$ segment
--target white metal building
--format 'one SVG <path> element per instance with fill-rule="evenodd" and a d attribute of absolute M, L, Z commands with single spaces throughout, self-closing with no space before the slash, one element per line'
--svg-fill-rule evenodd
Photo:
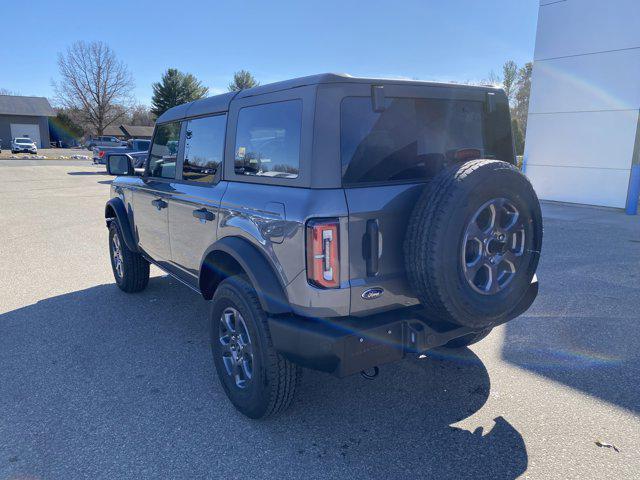
<path fill-rule="evenodd" d="M 637 207 L 640 184 L 640 134 L 639 129 L 640 91 L 640 0 L 540 0 L 538 24 L 524 162 L 525 170 L 541 199 L 625 208 L 632 214 Z"/>

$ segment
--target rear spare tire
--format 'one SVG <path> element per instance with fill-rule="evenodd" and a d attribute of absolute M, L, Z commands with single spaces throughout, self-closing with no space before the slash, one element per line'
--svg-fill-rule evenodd
<path fill-rule="evenodd" d="M 412 212 L 405 240 L 405 265 L 410 284 L 428 313 L 436 319 L 474 328 L 481 328 L 508 320 L 527 291 L 537 268 L 542 239 L 542 217 L 538 199 L 529 181 L 511 164 L 496 160 L 474 160 L 452 166 L 438 174 L 425 190 Z"/>

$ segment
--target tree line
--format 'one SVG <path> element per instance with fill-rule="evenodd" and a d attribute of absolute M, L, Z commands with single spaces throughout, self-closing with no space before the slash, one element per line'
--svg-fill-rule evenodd
<path fill-rule="evenodd" d="M 134 81 L 126 65 L 119 60 L 108 45 L 101 41 L 89 42 L 78 41 L 57 56 L 60 78 L 54 85 L 58 106 L 58 117 L 54 120 L 79 136 L 90 133 L 101 135 L 107 127 L 121 123 L 149 126 L 169 108 L 205 97 L 210 90 L 191 73 L 182 72 L 175 68 L 169 68 L 163 74 L 160 80 L 152 84 L 153 94 L 150 107 L 136 103 L 132 94 Z M 505 62 L 500 73 L 491 72 L 488 79 L 481 82 L 502 86 L 509 100 L 516 153 L 523 155 L 531 82 L 532 62 L 519 66 L 513 60 Z M 238 91 L 260 85 L 249 71 L 241 70 L 234 73 L 232 81 L 227 86 L 228 91 Z"/>
<path fill-rule="evenodd" d="M 508 99 L 510 105 L 514 143 L 517 155 L 523 155 L 524 151 L 526 129 L 531 88 L 531 79 L 533 66 L 533 62 L 528 62 L 519 67 L 512 59 L 504 63 L 500 75 L 494 72 L 490 72 L 488 80 L 482 83 L 489 83 L 503 88 Z"/>
<path fill-rule="evenodd" d="M 171 67 L 163 74 L 160 80 L 152 84 L 153 94 L 150 108 L 136 103 L 133 94 L 135 83 L 126 65 L 118 59 L 115 53 L 106 43 L 99 41 L 90 42 L 78 41 L 58 55 L 59 80 L 53 83 L 56 96 L 57 115 L 53 122 L 78 137 L 87 134 L 102 135 L 107 127 L 124 123 L 147 126 L 151 126 L 160 115 L 170 108 L 205 97 L 210 90 L 193 75 Z M 228 91 L 236 91 L 260 85 L 251 73 L 245 70 L 240 70 L 234 74 L 232 81 L 228 85 Z"/>

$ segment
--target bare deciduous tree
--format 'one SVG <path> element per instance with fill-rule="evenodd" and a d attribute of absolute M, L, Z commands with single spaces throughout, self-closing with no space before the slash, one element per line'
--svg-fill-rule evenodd
<path fill-rule="evenodd" d="M 497 74 L 494 70 L 490 71 L 488 78 L 482 81 L 482 83 L 497 86 L 503 88 L 511 106 L 513 106 L 515 100 L 516 90 L 519 72 L 518 66 L 512 59 L 503 64 L 502 69 L 502 75 Z"/>
<path fill-rule="evenodd" d="M 519 71 L 518 66 L 513 60 L 508 60 L 503 66 L 503 70 L 502 85 L 509 101 L 510 105 L 513 105 L 515 99 L 518 76 Z"/>
<path fill-rule="evenodd" d="M 520 124 L 523 132 L 526 132 L 530 94 L 531 90 L 531 80 L 533 68 L 533 62 L 529 62 L 519 69 L 516 84 L 517 90 L 515 94 L 515 100 L 514 115 Z"/>
<path fill-rule="evenodd" d="M 79 117 L 77 120 L 95 134 L 102 135 L 106 127 L 123 118 L 126 114 L 131 101 L 131 93 L 134 85 L 133 80 L 125 64 L 118 60 L 110 47 L 103 42 L 86 42 L 80 41 L 72 44 L 65 52 L 58 55 L 58 63 L 61 79 L 54 86 L 58 100 L 61 106 L 78 113 Z"/>
<path fill-rule="evenodd" d="M 139 104 L 131 109 L 129 121 L 130 121 L 131 125 L 148 126 L 153 126 L 155 122 L 154 123 L 153 115 L 149 107 L 145 105 Z"/>

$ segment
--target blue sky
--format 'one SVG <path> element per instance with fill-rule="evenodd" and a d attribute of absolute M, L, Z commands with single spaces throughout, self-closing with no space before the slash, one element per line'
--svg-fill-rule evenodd
<path fill-rule="evenodd" d="M 505 60 L 512 59 L 519 64 L 532 60 L 539 0 L 472 0 L 264 1 L 199 1 L 169 2 L 165 0 L 139 0 L 99 2 L 73 0 L 8 2 L 2 9 L 3 22 L 0 31 L 0 86 L 26 95 L 53 96 L 51 82 L 57 78 L 56 55 L 76 40 L 104 40 L 128 66 L 136 82 L 135 94 L 140 103 L 150 104 L 151 86 L 169 66 L 194 74 L 215 93 L 224 91 L 234 71 L 247 68 L 263 83 L 322 72 L 343 72 L 360 76 L 405 77 L 441 81 L 474 81 L 486 78 L 491 70 L 498 71 Z M 25 20 L 20 23 L 8 22 L 11 18 Z"/>

